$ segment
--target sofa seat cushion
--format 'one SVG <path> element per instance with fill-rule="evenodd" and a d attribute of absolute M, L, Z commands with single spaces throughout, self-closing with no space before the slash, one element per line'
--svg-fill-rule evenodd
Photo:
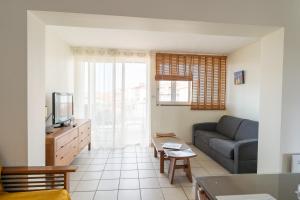
<path fill-rule="evenodd" d="M 225 157 L 232 159 L 234 158 L 234 147 L 237 142 L 232 140 L 226 140 L 215 138 L 214 138 L 210 140 L 209 145 L 213 150 L 219 153 Z"/>
<path fill-rule="evenodd" d="M 223 116 L 222 116 L 218 123 L 216 128 L 217 132 L 218 132 L 223 135 L 230 138 L 230 139 L 234 139 L 236 133 L 240 125 L 243 120 L 243 119 L 235 117 L 225 115 Z"/>
<path fill-rule="evenodd" d="M 24 192 L 5 193 L 1 193 L 0 196 L 0 200 L 71 200 L 71 199 L 67 191 L 65 190 L 46 190 L 42 191 Z"/>
<path fill-rule="evenodd" d="M 195 140 L 200 140 L 204 143 L 208 145 L 209 145 L 209 141 L 213 138 L 226 139 L 230 139 L 216 132 L 209 131 L 199 130 L 195 132 L 196 133 L 195 136 L 196 136 Z"/>

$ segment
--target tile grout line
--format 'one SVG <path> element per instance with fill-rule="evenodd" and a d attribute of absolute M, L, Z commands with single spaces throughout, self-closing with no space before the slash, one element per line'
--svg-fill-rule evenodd
<path fill-rule="evenodd" d="M 120 175 L 118 181 L 117 195 L 117 200 L 119 199 L 119 195 L 120 181 L 121 175 L 122 161 L 123 157 L 121 158 L 121 162 Z"/>
<path fill-rule="evenodd" d="M 190 200 L 188 196 L 188 195 L 184 189 L 182 185 L 181 186 L 181 187 L 187 199 L 188 200 Z"/>
<path fill-rule="evenodd" d="M 121 163 L 108 163 L 108 159 L 114 158 L 112 155 L 114 151 L 110 150 L 107 154 L 107 157 L 105 158 L 102 157 L 98 158 L 99 151 L 91 154 L 91 157 L 85 158 L 78 158 L 80 159 L 88 161 L 89 164 L 81 172 L 83 173 L 81 177 L 77 180 L 78 184 L 74 188 L 73 192 L 94 192 L 92 191 L 77 191 L 78 186 L 81 181 L 84 181 L 84 175 L 88 172 L 95 172 L 87 169 L 91 166 L 95 159 L 105 159 L 104 168 L 101 170 L 96 172 L 100 172 L 102 173 L 98 181 L 97 187 L 93 197 L 95 200 L 95 196 L 98 191 L 98 188 L 103 177 L 105 171 L 119 171 L 118 184 L 117 196 L 119 199 L 119 194 L 120 188 L 119 190 L 122 171 L 131 171 L 135 170 L 138 174 L 139 194 L 141 200 L 142 200 L 142 189 L 154 189 L 152 188 L 141 188 L 141 180 L 150 178 L 154 178 L 159 181 L 160 178 L 162 178 L 157 172 L 157 166 L 156 168 L 157 160 L 152 158 L 149 154 L 150 150 L 147 151 L 141 150 L 141 152 L 136 152 L 138 151 L 135 146 L 135 153 L 130 150 L 127 152 L 123 150 L 122 152 L 117 151 L 115 152 L 120 153 Z M 105 170 L 106 164 L 121 164 L 121 170 Z M 149 171 L 154 171 L 156 177 L 147 177 L 142 178 L 141 175 L 140 170 Z M 189 199 L 187 191 L 184 190 L 184 188 L 190 188 L 193 189 L 194 185 L 193 183 L 192 186 L 186 185 L 186 187 L 181 182 L 178 187 L 183 191 L 185 198 Z M 136 169 L 122 170 L 122 164 L 134 164 L 138 167 Z M 136 162 L 134 163 L 128 162 L 130 163 L 123 162 L 127 158 L 135 158 Z M 159 189 L 162 194 L 162 198 L 165 199 L 163 192 L 163 188 L 174 188 L 172 187 L 161 187 L 160 182 L 159 183 Z M 202 165 L 200 167 L 196 166 L 192 168 L 202 168 L 205 172 L 211 174 L 207 170 L 207 168 Z M 129 156 L 123 153 L 134 153 L 136 157 L 127 157 Z M 79 162 L 78 160 L 78 166 L 84 165 L 86 163 Z M 148 165 L 149 167 L 151 162 L 152 169 L 148 169 Z M 193 173 L 193 178 L 195 178 L 197 173 Z M 195 161 L 199 161 L 201 164 L 201 158 Z M 114 190 L 102 190 L 105 191 L 116 191 Z M 148 160 L 150 157 L 150 163 Z M 93 178 L 88 180 L 94 180 Z M 143 166 L 142 169 L 139 167 Z M 113 179 L 107 179 L 110 180 L 115 180 Z M 93 165 L 98 165 L 97 163 Z M 213 165 L 214 163 L 210 163 Z M 128 189 L 131 190 L 133 189 Z"/>
<path fill-rule="evenodd" d="M 139 192 L 140 200 L 142 200 L 141 187 L 140 180 L 139 169 L 137 159 L 137 152 L 136 155 L 136 160 L 137 168 L 138 178 L 139 188 Z M 136 151 L 136 148 L 135 149 Z"/>
<path fill-rule="evenodd" d="M 100 186 L 100 182 L 102 179 L 102 177 L 104 173 L 103 171 L 105 170 L 101 171 L 101 175 L 97 185 L 96 190 L 93 197 L 93 200 L 95 200 L 96 195 L 98 190 L 99 184 Z M 106 164 L 105 162 L 104 169 L 105 169 Z M 108 159 L 108 158 L 107 157 L 107 159 Z M 107 160 L 106 161 L 107 163 Z"/>

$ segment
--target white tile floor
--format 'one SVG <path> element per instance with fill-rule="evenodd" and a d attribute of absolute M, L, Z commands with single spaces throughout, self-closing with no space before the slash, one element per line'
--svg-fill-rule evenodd
<path fill-rule="evenodd" d="M 73 165 L 78 167 L 77 172 L 71 174 L 70 178 L 71 180 L 70 187 L 72 200 L 194 200 L 195 196 L 195 180 L 191 184 L 184 175 L 183 170 L 177 170 L 174 184 L 170 184 L 167 177 L 168 165 L 166 160 L 165 173 L 161 174 L 159 171 L 159 159 L 153 157 L 153 148 L 144 148 L 137 146 L 132 146 L 121 149 L 99 149 L 90 151 L 85 150 L 74 160 Z M 191 160 L 193 179 L 199 176 L 222 175 L 229 174 L 226 170 L 195 147 L 192 149 L 199 155 Z"/>

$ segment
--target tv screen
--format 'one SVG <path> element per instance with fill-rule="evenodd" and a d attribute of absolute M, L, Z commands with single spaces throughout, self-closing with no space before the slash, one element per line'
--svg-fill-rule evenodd
<path fill-rule="evenodd" d="M 53 118 L 53 124 L 62 124 L 67 121 L 71 119 L 73 115 L 73 95 L 69 93 L 62 93 L 54 92 L 52 95 L 52 100 Z"/>

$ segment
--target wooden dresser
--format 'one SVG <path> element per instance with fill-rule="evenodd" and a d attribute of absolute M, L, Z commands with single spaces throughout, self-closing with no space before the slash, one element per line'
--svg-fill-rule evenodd
<path fill-rule="evenodd" d="M 54 132 L 46 135 L 46 166 L 58 166 L 69 165 L 74 159 L 81 151 L 81 150 L 87 146 L 90 151 L 91 145 L 91 120 L 75 120 L 76 125 L 75 127 L 71 126 L 67 127 L 55 128 Z"/>

